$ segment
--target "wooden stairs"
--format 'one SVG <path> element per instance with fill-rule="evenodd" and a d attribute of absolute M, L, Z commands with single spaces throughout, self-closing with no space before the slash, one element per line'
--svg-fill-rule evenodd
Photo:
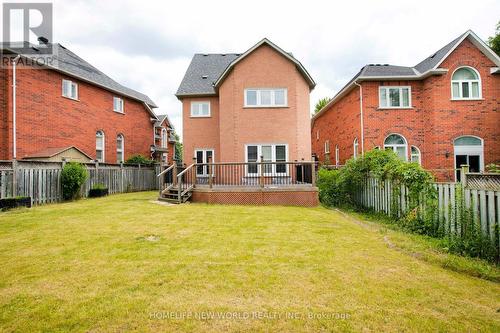
<path fill-rule="evenodd" d="M 170 186 L 161 191 L 160 196 L 157 200 L 175 204 L 179 204 L 187 202 L 191 197 L 192 195 L 192 190 L 185 190 L 179 194 L 180 188 L 176 186 Z"/>

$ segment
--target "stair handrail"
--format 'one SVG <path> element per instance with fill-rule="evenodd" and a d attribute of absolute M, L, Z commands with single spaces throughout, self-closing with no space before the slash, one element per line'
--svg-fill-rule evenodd
<path fill-rule="evenodd" d="M 181 203 L 182 201 L 182 175 L 189 171 L 190 170 L 195 166 L 195 163 L 194 163 L 190 165 L 189 166 L 179 173 L 177 175 L 178 192 L 178 202 Z"/>
<path fill-rule="evenodd" d="M 169 167 L 158 174 L 157 177 L 159 177 L 165 173 L 171 170 L 176 165 L 174 164 L 173 164 L 170 166 Z"/>

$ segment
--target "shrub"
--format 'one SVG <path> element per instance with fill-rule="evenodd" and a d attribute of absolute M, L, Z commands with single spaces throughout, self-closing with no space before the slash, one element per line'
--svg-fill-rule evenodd
<path fill-rule="evenodd" d="M 346 195 L 343 190 L 342 186 L 339 181 L 340 171 L 338 170 L 328 170 L 323 168 L 318 171 L 318 179 L 317 184 L 319 191 L 319 195 L 320 201 L 324 204 L 328 206 L 338 206 L 342 204 L 345 200 L 344 196 Z"/>
<path fill-rule="evenodd" d="M 78 197 L 79 195 L 80 188 L 87 178 L 88 174 L 86 169 L 82 164 L 74 162 L 68 162 L 64 167 L 61 174 L 62 189 L 63 195 L 64 200 L 72 200 Z"/>
<path fill-rule="evenodd" d="M 141 165 L 149 166 L 154 164 L 155 163 L 154 161 L 147 158 L 142 155 L 138 154 L 134 154 L 136 155 L 132 155 L 128 160 L 127 158 L 126 164 Z"/>

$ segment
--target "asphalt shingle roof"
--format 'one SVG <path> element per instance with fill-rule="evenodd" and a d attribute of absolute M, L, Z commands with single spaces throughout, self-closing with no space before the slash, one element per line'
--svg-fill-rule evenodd
<path fill-rule="evenodd" d="M 371 64 L 363 67 L 361 74 L 361 76 L 372 76 L 376 77 L 381 76 L 406 76 L 415 75 L 415 72 L 412 67 L 398 66 L 383 64 Z"/>
<path fill-rule="evenodd" d="M 50 63 L 55 70 L 59 70 L 96 84 L 113 91 L 146 103 L 151 107 L 155 108 L 158 106 L 146 95 L 124 86 L 115 81 L 105 74 L 77 55 L 60 44 L 54 44 L 50 44 L 53 48 L 52 54 L 43 54 L 43 51 L 38 54 L 21 54 L 24 56 L 32 58 L 35 57 L 52 57 L 56 60 Z M 45 46 L 42 45 L 38 46 L 34 46 L 41 49 Z"/>
<path fill-rule="evenodd" d="M 445 56 L 455 45 L 464 35 L 468 33 L 469 32 L 465 32 L 465 33 L 461 35 L 449 43 L 433 54 L 415 66 L 413 67 L 421 73 L 423 73 L 431 69 L 442 60 Z"/>
<path fill-rule="evenodd" d="M 196 95 L 217 94 L 214 88 L 214 84 L 231 62 L 238 58 L 239 54 L 195 54 L 175 95 Z"/>

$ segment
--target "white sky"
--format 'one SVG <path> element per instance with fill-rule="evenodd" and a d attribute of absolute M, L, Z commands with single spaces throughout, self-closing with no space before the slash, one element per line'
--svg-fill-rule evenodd
<path fill-rule="evenodd" d="M 495 26 L 500 17 L 500 0 L 406 1 L 402 0 L 352 1 L 303 1 L 257 0 L 246 2 L 234 0 L 134 1 L 97 1 L 61 0 L 54 2 L 54 41 L 61 43 L 122 84 L 149 95 L 159 106 L 158 113 L 168 113 L 178 132 L 181 133 L 181 104 L 174 95 L 194 53 L 213 52 L 243 52 L 265 36 L 299 59 L 317 82 L 317 86 L 311 95 L 311 107 L 320 97 L 333 96 L 365 63 L 387 63 L 399 65 L 414 65 L 468 29 L 472 29 L 485 40 L 494 33 Z"/>

